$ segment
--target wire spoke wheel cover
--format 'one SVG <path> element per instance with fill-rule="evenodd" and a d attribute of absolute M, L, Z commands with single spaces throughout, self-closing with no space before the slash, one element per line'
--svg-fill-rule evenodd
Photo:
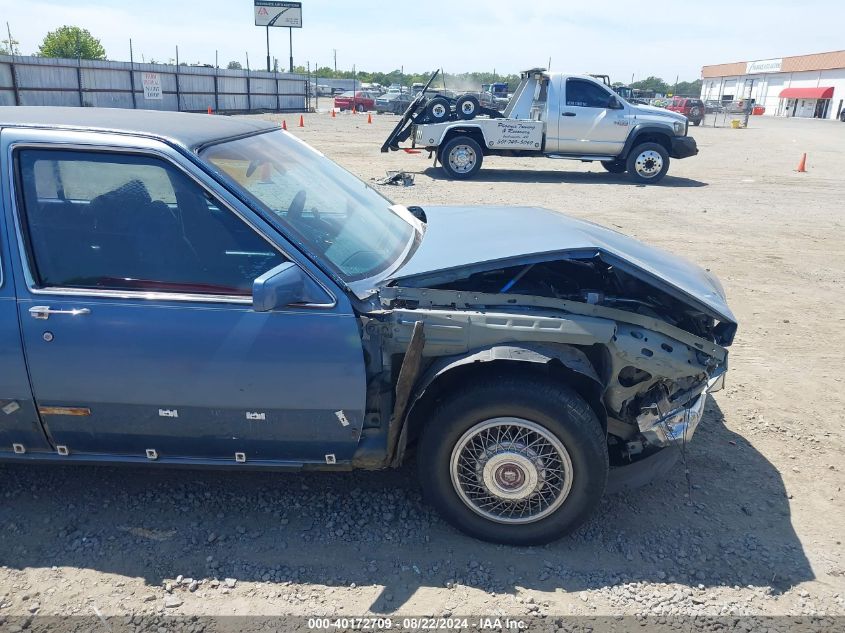
<path fill-rule="evenodd" d="M 487 519 L 498 523 L 515 524 L 533 523 L 549 515 L 559 508 L 566 499 L 572 487 L 573 469 L 569 454 L 558 438 L 539 424 L 520 418 L 502 417 L 482 421 L 472 427 L 458 440 L 451 453 L 450 472 L 452 484 L 461 501 L 476 513 Z"/>
<path fill-rule="evenodd" d="M 663 168 L 663 158 L 659 153 L 653 150 L 647 150 L 640 153 L 637 157 L 635 163 L 635 167 L 637 174 L 644 178 L 651 178 L 659 174 Z"/>
<path fill-rule="evenodd" d="M 449 151 L 448 160 L 451 168 L 458 173 L 466 173 L 471 171 L 475 166 L 477 159 L 476 153 L 473 148 L 466 145 L 457 145 Z"/>

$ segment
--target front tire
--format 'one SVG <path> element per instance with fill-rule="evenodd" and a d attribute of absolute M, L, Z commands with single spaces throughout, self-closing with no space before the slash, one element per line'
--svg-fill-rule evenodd
<path fill-rule="evenodd" d="M 448 397 L 436 410 L 423 431 L 418 448 L 419 477 L 425 495 L 451 525 L 477 538 L 497 543 L 517 545 L 538 545 L 556 540 L 582 523 L 595 509 L 604 491 L 608 474 L 608 456 L 604 432 L 594 412 L 585 401 L 566 385 L 557 382 L 503 375 L 491 380 L 475 382 Z"/>
<path fill-rule="evenodd" d="M 625 172 L 627 167 L 626 166 L 625 161 L 619 160 L 612 161 L 601 161 L 601 164 L 604 169 L 610 173 L 615 174 L 621 174 Z"/>
<path fill-rule="evenodd" d="M 660 143 L 647 142 L 634 147 L 628 156 L 626 163 L 626 169 L 631 179 L 637 184 L 653 184 L 659 182 L 667 173 L 669 166 L 669 156 L 667 151 Z"/>
<path fill-rule="evenodd" d="M 453 179 L 470 179 L 480 170 L 483 160 L 483 151 L 480 145 L 473 138 L 466 136 L 456 136 L 446 142 L 438 154 L 438 159 L 447 175 Z"/>

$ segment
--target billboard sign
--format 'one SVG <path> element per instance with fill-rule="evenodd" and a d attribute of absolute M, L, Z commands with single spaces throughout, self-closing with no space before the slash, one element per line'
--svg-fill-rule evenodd
<path fill-rule="evenodd" d="M 142 80 L 144 99 L 149 100 L 162 100 L 162 87 L 160 74 L 155 72 L 142 72 Z"/>
<path fill-rule="evenodd" d="M 746 74 L 771 73 L 776 73 L 781 72 L 782 62 L 782 58 L 777 59 L 761 60 L 746 63 Z"/>
<path fill-rule="evenodd" d="M 275 27 L 302 28 L 302 3 L 270 0 L 254 0 L 255 26 Z"/>

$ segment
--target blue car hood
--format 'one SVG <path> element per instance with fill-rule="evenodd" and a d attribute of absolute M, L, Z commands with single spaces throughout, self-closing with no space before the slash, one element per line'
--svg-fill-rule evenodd
<path fill-rule="evenodd" d="M 736 323 L 736 319 L 727 304 L 723 287 L 714 275 L 685 259 L 657 249 L 610 229 L 543 208 L 531 207 L 427 207 L 425 211 L 427 224 L 424 236 L 417 250 L 391 277 L 393 282 L 412 281 L 414 285 L 445 283 L 473 273 L 502 265 L 515 265 L 563 258 L 599 256 L 609 263 L 699 309 L 723 322 Z"/>

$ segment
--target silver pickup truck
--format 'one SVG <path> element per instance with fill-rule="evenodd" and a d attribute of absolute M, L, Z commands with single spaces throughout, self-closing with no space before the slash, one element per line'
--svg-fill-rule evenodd
<path fill-rule="evenodd" d="M 550 73 L 542 69 L 533 69 L 521 73 L 521 81 L 503 114 L 480 107 L 477 100 L 463 98 L 453 102 L 442 97 L 427 99 L 420 93 L 382 147 L 383 152 L 400 149 L 399 143 L 411 137 L 413 146 L 436 152 L 436 158 L 450 178 L 467 179 L 477 174 L 486 155 L 521 157 L 540 156 L 586 162 L 599 161 L 606 170 L 615 174 L 627 173 L 637 183 L 652 184 L 661 180 L 668 171 L 670 158 L 680 159 L 696 155 L 698 150 L 695 140 L 688 135 L 688 119 L 683 115 L 655 107 L 631 104 L 591 76 Z"/>

